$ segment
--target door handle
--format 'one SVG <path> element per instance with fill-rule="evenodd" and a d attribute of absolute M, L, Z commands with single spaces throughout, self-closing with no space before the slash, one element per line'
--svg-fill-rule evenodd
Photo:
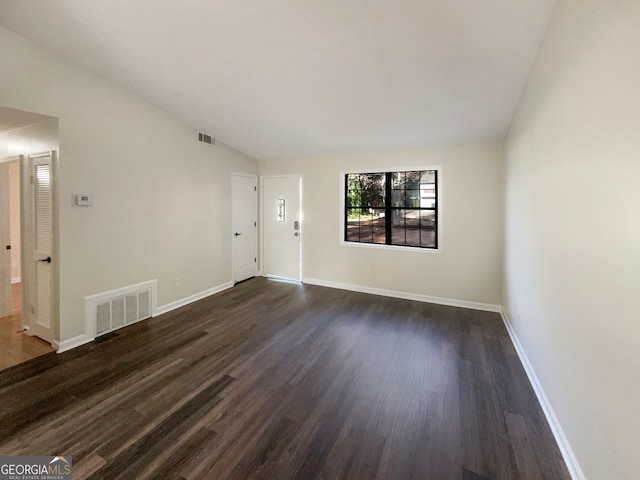
<path fill-rule="evenodd" d="M 235 237 L 242 235 L 242 233 L 240 233 L 237 232 L 233 234 L 235 235 L 233 236 L 237 236 Z"/>
<path fill-rule="evenodd" d="M 41 259 L 38 261 L 42 262 L 51 263 L 52 261 L 51 257 L 49 256 L 45 259 Z"/>

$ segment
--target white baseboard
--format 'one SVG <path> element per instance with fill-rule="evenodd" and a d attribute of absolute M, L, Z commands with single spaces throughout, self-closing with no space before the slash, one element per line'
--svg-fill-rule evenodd
<path fill-rule="evenodd" d="M 154 317 L 173 310 L 227 289 L 233 287 L 233 282 L 227 282 L 227 283 L 170 303 L 166 305 L 152 308 Z M 54 347 L 57 351 L 57 353 L 61 353 L 91 342 L 95 339 L 91 335 L 83 334 L 61 342 L 56 341 L 52 342 Z M 121 290 L 115 290 L 101 295 L 110 295 L 114 292 L 118 292 Z"/>
<path fill-rule="evenodd" d="M 17 283 L 21 283 L 21 277 L 14 277 L 12 278 L 11 279 L 11 283 L 13 284 Z"/>
<path fill-rule="evenodd" d="M 570 475 L 573 480 L 586 480 L 582 471 L 570 445 L 536 374 L 527 356 L 507 315 L 501 311 L 502 318 L 509 335 L 536 395 L 565 462 Z"/>
<path fill-rule="evenodd" d="M 404 299 L 437 304 L 486 311 L 500 313 L 502 308 L 500 305 L 489 304 L 469 301 L 446 298 L 384 289 L 328 281 L 305 277 L 302 283 L 365 293 Z"/>
<path fill-rule="evenodd" d="M 57 353 L 61 353 L 91 342 L 94 340 L 92 337 L 82 334 L 67 340 L 61 341 L 62 342 L 54 341 L 52 342 L 55 349 L 56 349 Z"/>
<path fill-rule="evenodd" d="M 233 280 L 212 288 L 184 298 L 159 307 L 155 310 L 154 316 L 161 315 L 181 307 L 202 299 L 225 290 L 234 286 Z"/>

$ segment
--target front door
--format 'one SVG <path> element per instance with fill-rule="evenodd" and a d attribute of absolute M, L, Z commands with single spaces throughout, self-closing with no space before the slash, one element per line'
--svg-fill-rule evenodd
<path fill-rule="evenodd" d="M 301 176 L 269 176 L 262 178 L 262 199 L 263 243 L 264 259 L 263 266 L 265 275 L 301 281 L 301 243 L 302 235 L 301 212 L 301 192 L 302 180 Z"/>
<path fill-rule="evenodd" d="M 233 174 L 232 179 L 232 235 L 233 281 L 237 283 L 252 277 L 256 276 L 258 270 L 257 265 L 257 247 L 258 243 L 257 228 L 257 177 L 252 175 Z"/>

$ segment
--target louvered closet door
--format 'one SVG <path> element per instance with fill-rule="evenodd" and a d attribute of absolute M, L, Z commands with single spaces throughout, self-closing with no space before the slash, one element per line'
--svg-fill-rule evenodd
<path fill-rule="evenodd" d="M 52 339 L 51 321 L 52 317 L 53 291 L 53 255 L 52 248 L 53 242 L 52 179 L 52 153 L 30 157 L 32 170 L 33 194 L 33 231 L 34 293 L 32 301 L 30 333 L 48 341 Z"/>

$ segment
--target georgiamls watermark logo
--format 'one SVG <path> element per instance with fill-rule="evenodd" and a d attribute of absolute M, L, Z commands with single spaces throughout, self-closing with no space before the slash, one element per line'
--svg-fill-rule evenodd
<path fill-rule="evenodd" d="M 0 480 L 72 480 L 72 456 L 26 456 L 22 457 L 0 456 Z"/>

